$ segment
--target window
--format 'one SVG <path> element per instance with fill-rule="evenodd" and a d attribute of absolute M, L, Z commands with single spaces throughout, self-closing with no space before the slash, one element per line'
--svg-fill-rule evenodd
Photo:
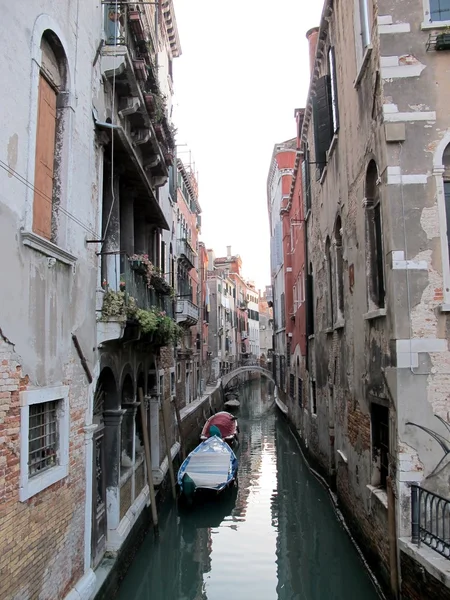
<path fill-rule="evenodd" d="M 436 21 L 450 21 L 450 0 L 429 0 L 429 4 L 430 10 L 429 17 L 431 22 Z"/>
<path fill-rule="evenodd" d="M 164 398 L 164 372 L 161 372 L 160 370 L 159 377 L 159 385 L 158 392 L 160 396 L 160 399 L 163 400 Z"/>
<path fill-rule="evenodd" d="M 325 247 L 326 266 L 327 280 L 327 291 L 326 295 L 327 309 L 327 327 L 329 328 L 333 326 L 334 320 L 334 309 L 333 274 L 333 270 L 331 250 L 331 243 L 329 237 L 327 237 Z"/>
<path fill-rule="evenodd" d="M 372 445 L 373 472 L 372 475 L 372 485 L 386 488 L 386 482 L 388 474 L 389 460 L 389 411 L 388 407 L 376 403 L 372 403 L 371 408 L 371 423 Z"/>
<path fill-rule="evenodd" d="M 371 38 L 370 29 L 369 4 L 368 0 L 359 0 L 360 31 L 361 41 L 362 45 L 362 49 L 365 50 L 370 44 L 370 36 Z"/>
<path fill-rule="evenodd" d="M 297 389 L 298 404 L 301 409 L 303 405 L 303 382 L 301 378 L 298 378 L 297 383 L 298 386 Z"/>
<path fill-rule="evenodd" d="M 310 159 L 309 148 L 306 143 L 303 148 L 303 152 L 304 156 L 302 163 L 302 178 L 303 194 L 305 206 L 305 214 L 307 214 L 311 207 L 311 196 L 310 173 Z"/>
<path fill-rule="evenodd" d="M 175 368 L 171 368 L 170 373 L 170 385 L 171 395 L 174 396 L 175 396 L 176 392 L 175 375 Z"/>
<path fill-rule="evenodd" d="M 333 136 L 332 127 L 331 90 L 330 75 L 325 75 L 316 80 L 315 95 L 312 100 L 314 129 L 315 157 L 316 166 L 319 177 L 320 177 L 326 165 L 327 159 L 327 153 Z"/>
<path fill-rule="evenodd" d="M 61 141 L 64 129 L 61 117 L 63 108 L 57 107 L 58 96 L 65 90 L 65 57 L 61 56 L 61 51 L 55 52 L 56 48 L 60 49 L 62 45 L 47 31 L 41 41 L 41 66 L 39 80 L 36 139 L 33 212 L 33 220 L 32 229 L 34 233 L 52 242 L 57 242 L 56 220 L 58 207 L 60 203 L 60 162 L 58 158 L 62 152 L 56 153 L 56 146 Z"/>
<path fill-rule="evenodd" d="M 307 336 L 314 335 L 314 296 L 313 285 L 314 287 L 313 274 L 312 263 L 310 263 L 309 268 L 309 272 L 307 276 Z"/>
<path fill-rule="evenodd" d="M 338 106 L 337 83 L 336 69 L 335 56 L 335 51 L 334 47 L 330 47 L 328 53 L 328 65 L 330 77 L 331 110 L 332 126 L 333 134 L 336 134 L 339 128 L 339 115 Z"/>
<path fill-rule="evenodd" d="M 291 339 L 289 338 L 288 337 L 287 342 L 286 356 L 287 358 L 287 367 L 289 368 L 291 365 Z"/>
<path fill-rule="evenodd" d="M 334 236 L 335 248 L 335 255 L 336 299 L 336 317 L 338 321 L 344 318 L 344 300 L 343 277 L 343 257 L 342 234 L 342 225 L 340 215 L 336 220 Z"/>
<path fill-rule="evenodd" d="M 20 500 L 24 501 L 67 476 L 69 469 L 69 417 L 68 386 L 57 387 L 26 391 L 20 393 L 21 414 L 20 481 L 20 489 L 19 494 Z"/>
<path fill-rule="evenodd" d="M 295 396 L 295 376 L 294 374 L 290 374 L 289 385 L 289 394 L 291 399 L 294 400 Z"/>
<path fill-rule="evenodd" d="M 311 411 L 313 415 L 317 415 L 317 403 L 316 386 L 316 382 L 313 378 L 311 381 L 310 393 L 311 395 Z"/>
<path fill-rule="evenodd" d="M 369 164 L 366 176 L 366 196 L 365 200 L 366 212 L 366 246 L 368 273 L 368 306 L 369 310 L 384 308 L 385 304 L 384 269 L 382 233 L 382 227 L 381 206 L 379 194 L 378 179 L 378 170 L 375 161 L 372 160 Z"/>

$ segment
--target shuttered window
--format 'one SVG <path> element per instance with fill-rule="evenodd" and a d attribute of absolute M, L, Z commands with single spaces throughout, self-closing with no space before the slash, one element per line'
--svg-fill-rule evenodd
<path fill-rule="evenodd" d="M 310 158 L 309 149 L 307 145 L 305 145 L 303 150 L 304 154 L 304 158 L 302 164 L 302 175 L 303 191 L 305 207 L 305 215 L 311 207 L 311 193 L 310 170 Z"/>
<path fill-rule="evenodd" d="M 445 21 L 450 20 L 450 0 L 430 0 L 430 21 Z"/>
<path fill-rule="evenodd" d="M 315 158 L 316 166 L 321 174 L 326 164 L 326 155 L 332 139 L 332 113 L 331 108 L 332 104 L 331 93 L 331 85 L 329 75 L 325 75 L 317 80 L 316 85 L 316 94 L 313 100 L 314 135 L 315 139 Z"/>
<path fill-rule="evenodd" d="M 339 126 L 339 116 L 338 103 L 337 84 L 336 71 L 335 52 L 334 47 L 330 47 L 328 53 L 328 57 L 330 80 L 331 107 L 332 127 L 333 134 L 337 133 Z"/>
<path fill-rule="evenodd" d="M 52 204 L 54 177 L 55 142 L 56 130 L 56 92 L 41 74 L 39 84 L 38 114 L 37 125 L 35 171 L 35 179 L 34 184 L 35 188 L 33 210 L 33 232 L 49 240 L 51 239 L 52 221 Z"/>

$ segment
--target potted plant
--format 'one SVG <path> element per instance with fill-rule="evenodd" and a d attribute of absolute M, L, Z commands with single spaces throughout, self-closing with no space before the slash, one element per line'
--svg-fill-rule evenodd
<path fill-rule="evenodd" d="M 446 50 L 450 49 L 450 27 L 446 27 L 442 32 L 437 35 L 436 40 L 436 50 L 439 51 Z"/>

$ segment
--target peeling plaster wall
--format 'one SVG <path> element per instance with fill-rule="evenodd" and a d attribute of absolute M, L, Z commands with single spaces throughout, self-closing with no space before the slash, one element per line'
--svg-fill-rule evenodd
<path fill-rule="evenodd" d="M 423 1 L 398 2 L 388 0 L 371 3 L 371 48 L 357 84 L 354 25 L 358 21 L 353 12 L 358 3 L 334 3 L 327 22 L 326 42 L 316 63 L 318 77 L 328 72 L 326 57 L 329 44 L 335 46 L 340 126 L 334 148 L 329 152 L 326 172 L 319 181 L 311 164 L 312 209 L 307 223 L 308 259 L 313 265 L 315 334 L 309 342 L 310 367 L 305 382 L 306 391 L 311 389 L 311 378 L 316 380 L 317 414 L 313 416 L 310 396 L 298 416 L 300 431 L 309 450 L 330 477 L 335 477 L 339 497 L 371 556 L 381 558 L 380 571 L 387 581 L 389 552 L 382 540 L 387 536 L 387 495 L 371 486 L 377 478 L 372 449 L 371 402 L 389 406 L 390 473 L 397 489 L 397 524 L 399 536 L 410 534 L 410 482 L 421 481 L 425 487 L 449 498 L 447 459 L 436 469 L 444 455 L 439 445 L 428 433 L 409 423 L 426 427 L 448 438 L 448 431 L 435 415 L 448 420 L 450 411 L 450 363 L 448 319 L 450 284 L 442 177 L 442 153 L 450 138 L 448 103 L 450 92 L 448 52 L 426 52 L 429 31 L 421 28 L 424 17 Z M 375 159 L 378 170 L 377 188 L 381 202 L 386 309 L 374 313 L 368 298 L 368 264 L 365 229 L 365 179 L 368 163 Z M 341 216 L 343 233 L 344 291 L 344 328 L 330 327 L 327 311 L 329 292 L 324 246 L 328 235 L 331 239 L 337 215 Z M 313 120 L 305 128 L 312 162 L 315 156 Z M 371 518 L 376 503 L 376 518 Z"/>
<path fill-rule="evenodd" d="M 0 543 L 0 597 L 28 597 L 62 598 L 90 567 L 86 554 L 91 540 L 85 540 L 85 511 L 91 500 L 86 464 L 92 461 L 85 436 L 92 391 L 70 336 L 75 333 L 93 375 L 96 365 L 96 326 L 95 297 L 97 273 L 96 245 L 85 245 L 85 240 L 98 238 L 98 215 L 101 151 L 95 141 L 91 106 L 100 85 L 99 66 L 93 68 L 92 63 L 102 30 L 101 6 L 73 0 L 60 3 L 44 0 L 39 3 L 8 4 L 2 7 L 4 74 L 8 92 L 2 96 L 2 117 L 0 125 L 0 159 L 10 170 L 0 169 L 0 270 L 4 276 L 0 321 L 3 370 L 16 372 L 15 386 L 3 390 L 0 436 L 6 454 L 2 453 L 0 488 L 0 527 L 4 534 Z M 47 246 L 47 254 L 24 244 L 23 230 L 31 232 L 41 36 L 48 29 L 58 36 L 67 58 L 67 95 L 63 107 L 64 143 L 56 148 L 63 173 L 58 191 L 56 220 L 58 245 L 64 252 Z M 21 392 L 58 385 L 68 385 L 69 421 L 69 474 L 25 502 L 19 502 L 20 472 L 20 440 L 29 438 L 23 427 L 19 405 Z M 73 266 L 59 260 L 66 253 L 76 258 Z"/>

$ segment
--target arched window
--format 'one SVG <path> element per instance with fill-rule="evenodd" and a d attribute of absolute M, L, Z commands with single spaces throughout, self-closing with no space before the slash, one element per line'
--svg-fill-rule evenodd
<path fill-rule="evenodd" d="M 63 158 L 63 134 L 65 129 L 63 121 L 63 111 L 67 94 L 67 67 L 66 58 L 61 44 L 53 32 L 46 30 L 43 35 L 41 41 L 41 61 L 39 79 L 35 164 L 33 214 L 33 232 L 53 242 L 58 243 L 57 227 L 58 211 L 61 201 L 61 177 Z"/>
<path fill-rule="evenodd" d="M 384 266 L 383 251 L 381 206 L 379 193 L 378 178 L 378 171 L 376 163 L 372 160 L 369 164 L 367 169 L 365 187 L 365 192 L 366 222 L 365 226 L 366 232 L 366 262 L 368 289 L 368 306 L 369 310 L 384 308 L 385 304 Z"/>
<path fill-rule="evenodd" d="M 447 244 L 449 248 L 449 257 L 450 255 L 450 143 L 445 149 L 443 155 L 443 161 L 444 171 L 443 175 L 444 189 L 445 208 L 446 214 L 446 230 Z"/>
<path fill-rule="evenodd" d="M 343 257 L 342 234 L 342 225 L 340 216 L 337 216 L 334 233 L 335 254 L 336 298 L 336 316 L 338 322 L 344 318 L 344 295 L 343 272 Z"/>
<path fill-rule="evenodd" d="M 333 327 L 334 321 L 334 310 L 333 271 L 332 258 L 330 237 L 327 237 L 325 247 L 326 272 L 327 276 L 327 289 L 325 293 L 326 303 L 327 327 L 329 328 Z"/>

